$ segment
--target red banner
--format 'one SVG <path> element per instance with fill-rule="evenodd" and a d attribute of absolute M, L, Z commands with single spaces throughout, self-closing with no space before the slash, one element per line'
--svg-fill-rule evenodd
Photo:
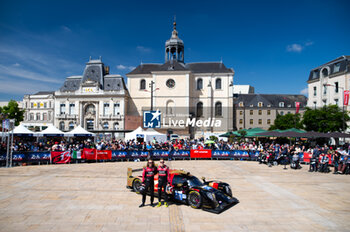
<path fill-rule="evenodd" d="M 89 149 L 85 148 L 84 147 L 83 152 L 81 156 L 82 159 L 91 160 L 96 160 L 96 149 Z"/>
<path fill-rule="evenodd" d="M 100 160 L 111 160 L 112 158 L 112 151 L 110 150 L 97 150 L 96 153 L 97 159 Z"/>
<path fill-rule="evenodd" d="M 299 112 L 300 106 L 300 102 L 295 102 L 296 108 L 296 114 L 300 113 Z"/>
<path fill-rule="evenodd" d="M 71 160 L 71 156 L 69 151 L 52 151 L 51 154 L 51 162 L 55 164 L 60 164 L 69 163 Z"/>
<path fill-rule="evenodd" d="M 196 150 L 191 150 L 190 153 L 190 157 L 193 158 L 211 158 L 211 156 L 212 150 L 208 149 L 204 149 L 198 150 L 198 149 Z"/>
<path fill-rule="evenodd" d="M 347 106 L 349 102 L 349 95 L 350 91 L 348 90 L 344 90 L 344 95 L 343 100 L 344 98 L 343 104 Z"/>
<path fill-rule="evenodd" d="M 310 163 L 310 159 L 312 156 L 312 154 L 310 153 L 304 152 L 303 161 L 307 163 Z"/>

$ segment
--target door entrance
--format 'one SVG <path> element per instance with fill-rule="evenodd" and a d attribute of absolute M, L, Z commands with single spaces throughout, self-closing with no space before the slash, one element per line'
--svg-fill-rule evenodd
<path fill-rule="evenodd" d="M 86 127 L 88 131 L 93 130 L 94 130 L 94 119 L 87 119 L 86 122 Z"/>

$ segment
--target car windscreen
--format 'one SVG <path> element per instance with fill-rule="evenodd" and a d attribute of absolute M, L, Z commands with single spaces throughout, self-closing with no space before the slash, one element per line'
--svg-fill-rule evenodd
<path fill-rule="evenodd" d="M 189 185 L 192 186 L 202 186 L 203 184 L 197 177 L 193 176 L 192 176 L 188 178 Z"/>

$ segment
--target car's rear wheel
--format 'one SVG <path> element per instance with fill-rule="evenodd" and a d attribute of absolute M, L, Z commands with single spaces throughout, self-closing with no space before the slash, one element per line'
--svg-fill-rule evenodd
<path fill-rule="evenodd" d="M 142 184 L 141 180 L 139 179 L 135 179 L 133 182 L 132 186 L 134 191 L 137 193 L 140 193 L 140 187 Z"/>
<path fill-rule="evenodd" d="M 197 209 L 201 208 L 202 202 L 202 198 L 199 192 L 195 191 L 190 191 L 188 195 L 188 202 L 191 207 Z"/>

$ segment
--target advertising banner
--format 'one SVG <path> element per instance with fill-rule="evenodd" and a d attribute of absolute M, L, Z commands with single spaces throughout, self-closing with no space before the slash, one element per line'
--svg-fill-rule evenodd
<path fill-rule="evenodd" d="M 54 151 L 52 152 L 51 153 L 51 162 L 54 164 L 62 164 L 69 163 L 71 160 L 71 155 L 69 151 Z"/>
<path fill-rule="evenodd" d="M 163 158 L 166 159 L 170 156 L 169 155 L 170 152 L 166 150 L 153 150 L 151 153 L 152 158 L 157 159 Z"/>
<path fill-rule="evenodd" d="M 13 162 L 25 162 L 26 160 L 26 156 L 27 158 L 26 152 L 13 152 L 12 158 L 13 156 Z"/>
<path fill-rule="evenodd" d="M 296 110 L 296 114 L 300 113 L 299 112 L 300 106 L 300 102 L 295 102 Z"/>
<path fill-rule="evenodd" d="M 350 91 L 348 90 L 344 90 L 344 97 L 343 95 L 344 103 L 343 101 L 344 107 L 346 105 L 347 106 L 349 102 L 349 95 Z"/>
<path fill-rule="evenodd" d="M 6 154 L 4 153 L 2 154 L 0 154 L 0 162 L 5 162 L 6 160 Z"/>
<path fill-rule="evenodd" d="M 111 160 L 112 158 L 112 151 L 110 150 L 96 150 L 96 156 L 97 158 L 95 159 L 100 160 Z"/>
<path fill-rule="evenodd" d="M 260 153 L 259 151 L 250 151 L 249 154 L 251 159 L 253 160 L 257 160 L 258 157 Z"/>
<path fill-rule="evenodd" d="M 194 149 L 196 150 L 191 150 L 190 153 L 191 158 L 211 158 L 212 150 L 208 149 L 198 150 L 200 149 Z"/>
<path fill-rule="evenodd" d="M 310 163 L 310 159 L 312 156 L 312 154 L 310 153 L 305 152 L 303 153 L 302 162 Z"/>
<path fill-rule="evenodd" d="M 174 158 L 189 158 L 190 156 L 190 151 L 188 150 L 177 150 L 172 151 L 171 157 Z"/>
<path fill-rule="evenodd" d="M 129 150 L 130 158 L 137 159 L 142 159 L 140 158 L 144 159 L 146 158 L 151 154 L 147 151 L 130 151 Z"/>
<path fill-rule="evenodd" d="M 26 157 L 27 161 L 32 162 L 46 161 L 50 161 L 51 157 L 51 153 L 48 151 L 44 152 L 28 152 L 26 153 Z"/>
<path fill-rule="evenodd" d="M 214 150 L 216 151 L 212 151 L 212 158 L 229 158 L 231 157 L 231 153 L 230 151 L 220 150 Z"/>
<path fill-rule="evenodd" d="M 112 153 L 112 160 L 125 160 L 129 158 L 128 152 L 126 151 L 113 150 Z"/>
<path fill-rule="evenodd" d="M 81 156 L 82 159 L 91 160 L 96 160 L 96 149 L 92 149 L 84 148 L 83 150 L 83 154 Z"/>
<path fill-rule="evenodd" d="M 234 158 L 243 159 L 247 159 L 249 158 L 249 154 L 248 151 L 242 150 L 233 150 L 232 153 Z"/>

